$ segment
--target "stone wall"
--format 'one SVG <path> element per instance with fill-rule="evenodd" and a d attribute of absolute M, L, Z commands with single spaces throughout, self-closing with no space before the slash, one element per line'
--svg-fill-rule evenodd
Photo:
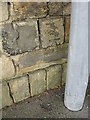
<path fill-rule="evenodd" d="M 2 107 L 8 106 L 12 104 L 33 96 L 38 95 L 44 91 L 60 87 L 65 83 L 66 75 L 67 58 L 68 48 L 69 31 L 70 25 L 70 17 L 71 3 L 67 2 L 68 3 L 60 2 L 36 2 L 10 2 L 6 3 L 1 1 L 0 6 L 0 31 L 1 29 L 0 36 L 0 69 L 0 92 L 2 89 Z"/>

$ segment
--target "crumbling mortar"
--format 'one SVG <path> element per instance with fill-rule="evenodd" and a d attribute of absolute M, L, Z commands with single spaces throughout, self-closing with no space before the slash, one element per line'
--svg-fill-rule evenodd
<path fill-rule="evenodd" d="M 14 104 L 14 99 L 11 91 L 9 83 L 7 82 L 8 87 L 9 89 L 9 93 L 11 98 Z"/>
<path fill-rule="evenodd" d="M 41 50 L 42 46 L 41 37 L 40 27 L 39 18 L 37 21 L 38 32 L 39 40 L 39 47 Z"/>
<path fill-rule="evenodd" d="M 31 97 L 31 88 L 29 80 L 31 80 L 29 78 L 29 74 L 27 74 L 28 80 L 28 84 L 30 97 Z"/>

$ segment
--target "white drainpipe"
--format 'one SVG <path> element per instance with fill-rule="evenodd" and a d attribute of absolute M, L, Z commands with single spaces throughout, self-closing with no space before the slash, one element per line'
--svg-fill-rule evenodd
<path fill-rule="evenodd" d="M 88 83 L 88 2 L 72 2 L 72 6 L 71 21 L 70 33 L 69 50 L 68 60 L 67 77 L 65 90 L 65 94 L 64 103 L 67 108 L 72 111 L 77 111 L 81 109 L 82 109 L 85 97 L 87 87 Z"/>

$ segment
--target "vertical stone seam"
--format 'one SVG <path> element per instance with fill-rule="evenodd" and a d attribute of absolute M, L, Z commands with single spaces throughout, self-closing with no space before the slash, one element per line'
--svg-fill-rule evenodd
<path fill-rule="evenodd" d="M 39 49 L 43 48 L 42 47 L 41 37 L 40 26 L 39 19 L 37 19 L 37 26 L 38 30 L 39 42 Z"/>
<path fill-rule="evenodd" d="M 9 94 L 14 104 L 14 99 L 12 95 L 11 89 L 8 81 L 7 83 L 9 90 Z"/>
<path fill-rule="evenodd" d="M 30 78 L 29 74 L 27 74 L 28 80 L 28 84 L 30 97 L 31 97 L 31 87 L 30 82 Z"/>
<path fill-rule="evenodd" d="M 10 9 L 11 5 L 10 2 L 7 2 L 8 8 L 8 19 L 7 20 L 11 19 L 10 18 Z"/>
<path fill-rule="evenodd" d="M 63 16 L 63 21 L 64 33 L 64 40 L 63 45 L 65 42 L 65 26 L 66 22 L 65 24 L 66 20 L 65 16 Z"/>
<path fill-rule="evenodd" d="M 49 2 L 47 2 L 47 16 L 49 16 L 49 12 L 50 10 L 49 6 Z"/>
<path fill-rule="evenodd" d="M 15 63 L 13 59 L 12 58 L 12 62 L 14 67 L 15 74 L 14 77 L 16 75 L 17 71 Z"/>

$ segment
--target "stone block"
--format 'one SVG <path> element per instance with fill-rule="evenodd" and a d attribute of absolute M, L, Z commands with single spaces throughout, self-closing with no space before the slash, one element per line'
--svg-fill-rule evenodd
<path fill-rule="evenodd" d="M 2 92 L 2 96 L 0 93 L 0 103 L 1 101 L 0 105 L 2 103 L 2 104 L 2 108 L 6 106 L 9 106 L 13 104 L 12 97 L 11 99 L 9 88 L 6 82 L 3 82 L 5 83 L 0 84 L 0 92 Z M 1 107 L 1 106 L 0 106 L 0 107 Z"/>
<path fill-rule="evenodd" d="M 35 20 L 31 20 L 27 22 L 20 22 L 19 24 L 19 22 L 15 24 L 7 24 L 3 27 L 2 31 L 3 37 L 3 45 L 4 51 L 5 49 L 7 53 L 13 55 L 21 53 L 28 51 L 30 51 L 34 49 L 38 49 L 39 47 L 38 35 L 37 28 L 37 21 Z"/>
<path fill-rule="evenodd" d="M 21 56 L 18 57 L 20 58 L 16 57 L 19 59 L 15 60 L 16 59 L 12 58 L 19 68 L 18 70 L 18 74 L 20 74 L 34 70 L 44 68 L 47 66 L 50 66 L 50 64 L 57 64 L 58 62 L 59 61 L 63 59 L 67 59 L 68 48 L 68 44 L 64 44 L 62 45 L 61 45 L 57 47 L 53 47 L 49 48 L 36 51 L 30 52 L 31 53 L 26 53 Z"/>
<path fill-rule="evenodd" d="M 14 54 L 18 52 L 17 43 L 17 41 L 16 43 L 18 36 L 19 38 L 18 33 L 15 29 L 14 30 L 13 24 L 8 23 L 8 24 L 3 25 L 2 28 L 2 38 L 3 38 L 2 42 L 2 46 L 5 52 L 7 52 L 9 54 Z"/>
<path fill-rule="evenodd" d="M 25 99 L 29 97 L 30 97 L 29 89 L 28 78 L 29 77 L 23 77 L 19 78 L 16 78 L 10 81 L 9 80 L 9 84 L 11 91 L 11 93 L 13 97 L 15 103 L 16 103 Z"/>
<path fill-rule="evenodd" d="M 69 2 L 64 2 L 63 5 L 63 15 L 71 15 L 71 3 Z"/>
<path fill-rule="evenodd" d="M 65 42 L 69 42 L 70 29 L 70 17 L 68 16 L 69 17 L 65 17 Z"/>
<path fill-rule="evenodd" d="M 62 65 L 63 69 L 62 76 L 62 84 L 63 86 L 66 82 L 66 78 L 67 70 L 67 63 L 66 63 Z"/>
<path fill-rule="evenodd" d="M 8 6 L 6 2 L 0 2 L 0 22 L 2 22 L 8 20 L 9 15 L 7 14 L 9 14 L 8 11 Z"/>
<path fill-rule="evenodd" d="M 6 57 L 5 55 L 2 55 L 1 60 L 2 64 L 1 62 L 2 69 L 2 73 L 1 71 L 2 75 L 1 74 L 2 78 L 3 79 L 8 79 L 15 76 L 15 68 L 13 63 L 10 57 Z"/>
<path fill-rule="evenodd" d="M 47 14 L 47 4 L 44 2 L 14 2 L 13 5 L 14 3 L 13 7 L 14 9 L 14 13 L 12 17 L 13 19 L 18 20 L 16 19 L 21 20 L 31 18 L 41 18 L 46 16 Z"/>
<path fill-rule="evenodd" d="M 35 73 L 29 74 L 29 76 L 30 88 L 31 92 L 31 96 L 37 95 L 45 91 L 46 89 L 46 75 L 45 70 L 39 70 L 37 71 L 33 72 Z"/>
<path fill-rule="evenodd" d="M 62 17 L 58 18 L 49 18 L 40 20 L 40 26 L 41 38 L 42 46 L 43 48 L 47 48 L 49 46 L 55 46 L 59 44 L 62 44 L 64 40 L 64 30 L 63 21 Z"/>
<path fill-rule="evenodd" d="M 62 15 L 63 11 L 63 7 L 62 2 L 50 2 L 48 3 L 49 11 L 49 15 L 54 16 Z"/>
<path fill-rule="evenodd" d="M 62 72 L 61 65 L 58 65 L 50 67 L 47 69 L 47 87 L 48 91 L 49 89 L 53 89 L 58 87 L 61 86 L 61 74 Z"/>

